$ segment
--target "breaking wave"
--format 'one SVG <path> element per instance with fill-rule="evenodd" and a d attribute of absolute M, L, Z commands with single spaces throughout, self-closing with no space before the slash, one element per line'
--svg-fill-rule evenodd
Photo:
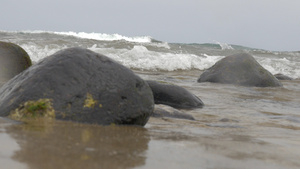
<path fill-rule="evenodd" d="M 0 31 L 0 36 L 2 41 L 7 41 L 15 43 L 19 45 L 27 51 L 33 61 L 36 62 L 60 50 L 70 47 L 83 47 L 105 55 L 130 68 L 135 69 L 155 71 L 160 70 L 166 71 L 187 70 L 197 69 L 204 70 L 210 67 L 225 56 L 242 52 L 246 52 L 254 56 L 259 63 L 273 74 L 278 73 L 282 73 L 291 77 L 296 78 L 300 78 L 300 52 L 277 52 L 257 49 L 253 49 L 241 46 L 225 44 L 215 41 L 215 44 L 185 44 L 161 42 L 153 39 L 149 36 L 128 37 L 117 34 L 112 34 L 76 32 L 62 32 L 40 31 L 18 31 L 12 32 L 4 31 Z"/>

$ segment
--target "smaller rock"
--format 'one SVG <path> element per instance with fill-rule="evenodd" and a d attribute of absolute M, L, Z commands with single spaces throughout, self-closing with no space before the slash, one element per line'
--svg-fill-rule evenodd
<path fill-rule="evenodd" d="M 279 80 L 293 80 L 291 77 L 284 75 L 280 73 L 273 75 Z"/>
<path fill-rule="evenodd" d="M 195 120 L 193 116 L 182 112 L 169 106 L 163 105 L 155 105 L 154 111 L 152 117 L 163 117 L 176 118 L 180 119 Z"/>
<path fill-rule="evenodd" d="M 279 80 L 274 77 L 271 73 L 260 65 L 255 59 L 252 55 L 245 53 L 239 53 L 241 54 L 236 54 L 228 56 L 215 63 L 214 65 L 201 74 L 198 80 L 199 83 L 203 82 L 207 82 L 227 84 L 231 84 L 244 86 L 267 87 L 281 87 L 282 85 Z"/>
<path fill-rule="evenodd" d="M 24 49 L 19 46 L 15 44 L 6 42 L 1 42 L 0 40 L 0 86 L 1 86 L 6 82 L 29 67 L 32 65 L 31 60 L 29 56 Z"/>
<path fill-rule="evenodd" d="M 164 84 L 159 82 L 153 81 L 146 81 L 149 85 L 153 93 L 154 99 L 155 104 L 163 104 L 171 106 L 177 108 L 187 109 L 192 108 L 200 108 L 204 106 L 204 103 L 196 96 L 180 86 L 168 84 Z"/>
<path fill-rule="evenodd" d="M 240 121 L 236 120 L 226 118 L 222 118 L 222 119 L 218 121 L 223 122 L 238 122 Z"/>

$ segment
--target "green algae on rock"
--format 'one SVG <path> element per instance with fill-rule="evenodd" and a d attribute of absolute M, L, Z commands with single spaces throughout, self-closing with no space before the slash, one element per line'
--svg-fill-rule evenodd
<path fill-rule="evenodd" d="M 15 120 L 21 121 L 29 119 L 36 119 L 40 118 L 49 119 L 55 119 L 55 111 L 52 104 L 52 100 L 50 99 L 40 99 L 36 101 L 28 101 L 22 104 L 17 108 L 15 110 L 11 111 L 8 117 Z"/>
<path fill-rule="evenodd" d="M 84 107 L 90 108 L 94 108 L 94 107 L 97 103 L 97 101 L 93 99 L 93 96 L 89 93 L 87 93 L 84 105 Z"/>

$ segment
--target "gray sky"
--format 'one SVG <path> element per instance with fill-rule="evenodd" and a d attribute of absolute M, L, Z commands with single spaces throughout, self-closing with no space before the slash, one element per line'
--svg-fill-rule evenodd
<path fill-rule="evenodd" d="M 300 0 L 1 0 L 0 7 L 0 30 L 7 30 L 11 31 L 26 30 L 65 31 L 106 33 L 110 34 L 115 33 L 127 36 L 150 36 L 158 40 L 169 42 L 196 43 L 212 43 L 215 41 L 271 50 L 279 50 L 300 51 Z"/>

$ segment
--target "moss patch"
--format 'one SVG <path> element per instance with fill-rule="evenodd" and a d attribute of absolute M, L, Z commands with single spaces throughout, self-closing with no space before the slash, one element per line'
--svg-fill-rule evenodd
<path fill-rule="evenodd" d="M 97 103 L 97 101 L 93 99 L 93 96 L 89 93 L 87 93 L 86 98 L 84 103 L 84 107 L 90 108 L 94 108 L 94 107 Z M 102 108 L 102 105 L 101 106 Z"/>
<path fill-rule="evenodd" d="M 28 119 L 37 119 L 41 118 L 46 119 L 55 119 L 55 111 L 52 105 L 52 100 L 50 99 L 40 99 L 36 101 L 28 101 L 22 104 L 16 109 L 10 113 L 9 118 L 22 121 Z"/>

